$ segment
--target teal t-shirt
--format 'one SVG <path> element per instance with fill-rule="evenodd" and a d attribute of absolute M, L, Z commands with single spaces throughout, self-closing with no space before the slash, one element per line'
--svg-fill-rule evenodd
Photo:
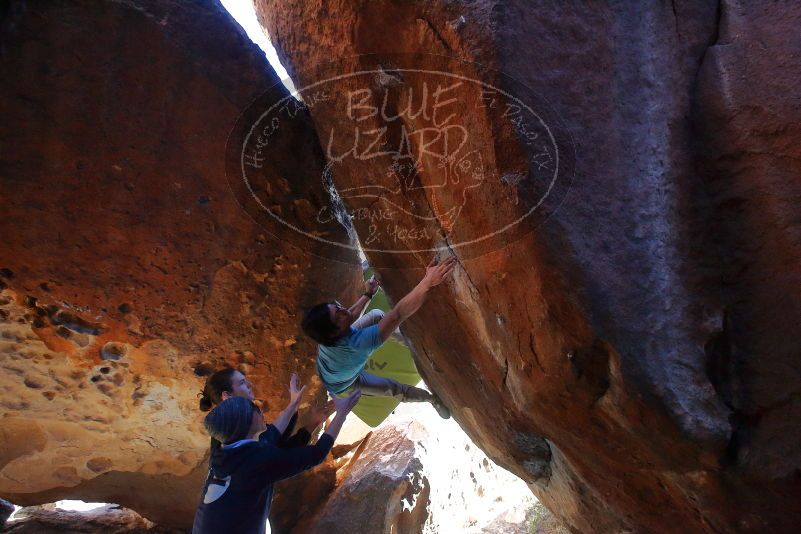
<path fill-rule="evenodd" d="M 380 335 L 378 324 L 359 329 L 352 327 L 350 333 L 338 340 L 336 346 L 318 346 L 317 365 L 318 374 L 328 391 L 334 394 L 339 394 L 355 382 L 370 356 L 383 342 Z"/>

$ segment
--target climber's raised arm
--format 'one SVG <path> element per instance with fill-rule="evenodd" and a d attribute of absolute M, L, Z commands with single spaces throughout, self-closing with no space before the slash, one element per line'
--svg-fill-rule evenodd
<path fill-rule="evenodd" d="M 456 257 L 450 257 L 439 264 L 435 258 L 427 267 L 425 275 L 415 288 L 405 296 L 390 310 L 384 316 L 378 324 L 380 337 L 383 341 L 387 340 L 397 327 L 417 311 L 424 302 L 429 290 L 442 282 L 453 270 L 456 263 Z"/>
<path fill-rule="evenodd" d="M 367 288 L 369 292 L 350 308 L 346 308 L 336 301 L 322 302 L 308 309 L 305 313 L 301 323 L 303 332 L 318 343 L 317 358 L 317 372 L 323 384 L 332 396 L 339 396 L 360 389 L 364 395 L 393 397 L 403 402 L 430 402 L 443 419 L 450 417 L 450 411 L 437 396 L 423 389 L 399 382 L 393 378 L 377 376 L 365 371 L 365 366 L 371 356 L 390 336 L 401 323 L 420 308 L 429 290 L 443 281 L 453 271 L 456 261 L 455 257 L 440 262 L 433 260 L 428 266 L 422 281 L 391 310 L 385 313 L 375 309 L 359 318 L 361 312 L 377 286 L 377 282 L 369 281 Z"/>
<path fill-rule="evenodd" d="M 380 286 L 379 281 L 373 276 L 365 282 L 365 291 L 353 305 L 348 310 L 352 317 L 358 318 L 364 309 L 373 297 Z"/>

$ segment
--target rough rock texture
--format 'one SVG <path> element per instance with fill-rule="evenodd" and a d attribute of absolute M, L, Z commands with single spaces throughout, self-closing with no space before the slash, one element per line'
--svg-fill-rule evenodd
<path fill-rule="evenodd" d="M 491 457 L 526 480 L 544 503 L 576 532 L 793 532 L 801 522 L 801 364 L 797 328 L 801 319 L 799 213 L 800 37 L 801 9 L 793 2 L 620 2 L 589 8 L 586 3 L 478 0 L 422 2 L 319 0 L 293 3 L 257 0 L 257 11 L 299 89 L 362 70 L 370 74 L 327 81 L 327 100 L 302 91 L 324 145 L 335 158 L 331 177 L 353 215 L 353 222 L 391 297 L 399 298 L 418 280 L 433 248 L 451 248 L 461 261 L 453 280 L 438 289 L 405 327 L 428 385 L 443 397 L 462 426 Z M 410 65 L 419 70 L 444 70 L 520 93 L 557 133 L 550 146 L 568 158 L 558 181 L 570 191 L 519 224 L 517 230 L 483 248 L 455 246 L 503 227 L 542 199 L 538 171 L 558 162 L 529 141 L 546 138 L 503 111 L 512 95 L 485 95 L 475 82 L 452 88 L 441 122 L 405 103 L 421 97 L 423 80 L 437 88 L 438 74 L 409 71 Z M 440 157 L 450 128 L 470 136 L 446 157 Z M 469 154 L 481 174 L 452 174 Z"/>
<path fill-rule="evenodd" d="M 430 489 L 428 481 L 422 472 L 422 466 L 415 454 L 414 443 L 396 429 L 387 426 L 367 438 L 367 449 L 355 461 L 310 527 L 301 528 L 297 532 L 309 532 L 322 533 L 338 531 L 388 533 L 420 533 L 428 515 L 428 496 Z"/>
<path fill-rule="evenodd" d="M 291 534 L 345 532 L 377 534 L 386 533 L 428 534 L 463 533 L 467 534 L 526 533 L 528 516 L 536 502 L 523 481 L 489 461 L 484 453 L 474 445 L 453 420 L 443 420 L 428 406 L 407 404 L 399 406 L 380 428 L 369 433 L 347 456 L 343 455 L 337 475 L 337 487 L 318 514 L 307 523 L 299 523 Z M 361 425 L 350 420 L 343 432 L 343 441 L 351 441 Z"/>
<path fill-rule="evenodd" d="M 294 370 L 311 383 L 309 402 L 323 393 L 315 377 L 311 345 L 298 335 L 299 309 L 326 294 L 345 294 L 361 276 L 348 249 L 340 252 L 340 262 L 320 262 L 313 244 L 301 250 L 273 237 L 237 204 L 225 172 L 226 140 L 240 134 L 235 122 L 255 98 L 277 99 L 285 93 L 278 81 L 264 56 L 217 2 L 78 1 L 10 2 L 0 4 L 0 117 L 0 205 L 0 285 L 0 495 L 22 506 L 68 498 L 120 503 L 165 526 L 187 527 L 191 520 L 205 473 L 208 444 L 197 402 L 204 375 L 226 363 L 246 371 L 272 418 L 284 405 L 288 378 Z M 260 169 L 261 186 L 272 186 L 276 204 L 292 211 L 295 190 L 303 190 L 306 204 L 326 195 L 320 184 L 323 157 L 314 130 L 302 119 L 291 132 L 285 128 L 286 158 L 267 161 Z"/>
<path fill-rule="evenodd" d="M 114 505 L 107 505 L 83 512 L 62 510 L 49 505 L 44 507 L 26 507 L 19 510 L 15 516 L 15 520 L 9 523 L 5 531 L 17 534 L 28 533 L 32 534 L 93 533 L 101 532 L 108 534 L 180 534 L 180 531 L 162 528 L 145 519 L 131 510 Z"/>

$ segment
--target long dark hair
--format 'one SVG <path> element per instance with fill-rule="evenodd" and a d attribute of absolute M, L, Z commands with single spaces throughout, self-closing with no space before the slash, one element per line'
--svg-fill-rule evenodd
<path fill-rule="evenodd" d="M 314 306 L 307 311 L 304 316 L 301 323 L 301 327 L 304 333 L 318 343 L 325 346 L 333 346 L 339 338 L 336 336 L 337 330 L 336 325 L 331 321 L 329 309 L 329 303 L 321 303 Z"/>
<path fill-rule="evenodd" d="M 237 371 L 232 368 L 224 368 L 217 371 L 208 377 L 204 386 L 199 403 L 200 410 L 205 412 L 222 402 L 222 396 L 223 392 L 233 393 L 233 388 L 232 383 L 233 373 Z"/>

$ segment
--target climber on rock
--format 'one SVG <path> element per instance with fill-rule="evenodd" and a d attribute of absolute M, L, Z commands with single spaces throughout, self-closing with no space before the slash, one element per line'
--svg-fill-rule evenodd
<path fill-rule="evenodd" d="M 311 409 L 303 426 L 293 435 L 292 433 L 298 418 L 297 412 L 306 386 L 300 387 L 297 375 L 292 374 L 289 387 L 290 399 L 289 403 L 273 424 L 282 434 L 277 446 L 287 448 L 307 445 L 315 429 L 333 413 L 334 405 L 332 400 L 321 406 L 316 406 Z M 208 411 L 225 400 L 234 397 L 242 397 L 251 401 L 255 399 L 251 383 L 240 371 L 230 368 L 225 368 L 215 372 L 207 378 L 199 404 L 201 411 Z M 212 452 L 219 447 L 220 443 L 213 438 L 211 446 Z"/>
<path fill-rule="evenodd" d="M 318 375 L 330 393 L 335 396 L 359 390 L 365 395 L 393 397 L 403 402 L 430 402 L 442 418 L 450 418 L 450 412 L 438 397 L 423 389 L 400 383 L 390 378 L 378 377 L 363 370 L 371 354 L 383 344 L 403 322 L 418 310 L 423 303 L 430 289 L 441 283 L 453 271 L 456 261 L 453 256 L 439 263 L 435 259 L 427 266 L 425 275 L 415 288 L 386 313 L 376 309 L 360 317 L 359 316 L 380 286 L 374 277 L 367 281 L 364 294 L 348 309 L 335 301 L 318 304 L 307 311 L 301 323 L 303 332 L 318 343 L 317 362 Z"/>
<path fill-rule="evenodd" d="M 193 534 L 217 534 L 223 532 L 264 534 L 267 530 L 267 520 L 271 506 L 274 483 L 298 474 L 321 463 L 329 453 L 346 417 L 358 400 L 360 393 L 355 391 L 350 396 L 334 399 L 336 414 L 315 445 L 288 449 L 277 446 L 283 433 L 275 424 L 266 425 L 262 413 L 251 399 L 235 396 L 227 398 L 209 412 L 204 421 L 207 432 L 222 445 L 212 453 L 210 468 L 196 513 L 192 530 Z"/>

